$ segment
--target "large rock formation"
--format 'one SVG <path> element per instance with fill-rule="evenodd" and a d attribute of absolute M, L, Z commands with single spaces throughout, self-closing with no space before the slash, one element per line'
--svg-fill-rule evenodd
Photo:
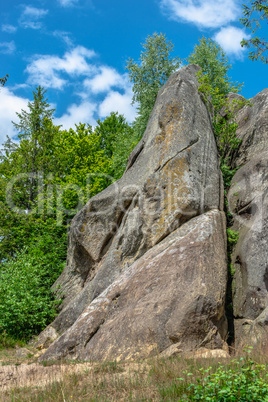
<path fill-rule="evenodd" d="M 250 105 L 246 105 L 236 112 L 236 119 L 238 126 L 236 133 L 237 138 L 238 138 L 242 141 L 232 156 L 232 167 L 239 167 L 243 166 L 253 158 L 261 153 L 265 150 L 268 150 L 268 144 L 267 140 L 268 136 L 268 88 L 257 94 L 254 98 L 250 99 Z M 234 97 L 242 99 L 241 95 L 237 95 L 233 94 Z"/>
<path fill-rule="evenodd" d="M 130 156 L 127 169 L 122 178 L 100 194 L 92 198 L 73 220 L 70 232 L 67 265 L 57 282 L 64 297 L 63 310 L 46 331 L 60 336 L 47 350 L 42 359 L 67 357 L 93 360 L 142 358 L 164 351 L 176 342 L 184 351 L 200 347 L 217 348 L 223 347 L 227 331 L 224 309 L 227 278 L 225 223 L 223 208 L 223 192 L 216 147 L 209 113 L 198 92 L 197 66 L 188 66 L 172 75 L 160 91 L 142 140 Z"/>
<path fill-rule="evenodd" d="M 268 88 L 251 99 L 251 106 L 245 106 L 237 112 L 238 136 L 241 140 L 240 146 L 233 156 L 232 165 L 237 167 L 243 165 L 234 176 L 228 196 L 229 206 L 234 218 L 233 230 L 239 230 L 239 239 L 232 255 L 232 261 L 235 272 L 233 286 L 233 300 L 236 348 L 240 349 L 246 345 L 255 346 L 268 355 L 268 200 L 267 196 L 268 192 Z"/>

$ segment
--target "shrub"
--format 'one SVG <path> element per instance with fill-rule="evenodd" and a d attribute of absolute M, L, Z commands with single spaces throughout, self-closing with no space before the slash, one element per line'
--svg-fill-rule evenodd
<path fill-rule="evenodd" d="M 203 368 L 199 369 L 201 377 L 196 379 L 196 381 L 188 386 L 185 394 L 184 399 L 192 401 L 216 401 L 214 402 L 237 401 L 241 402 L 252 401 L 256 402 L 261 401 L 268 401 L 267 365 L 261 364 L 257 364 L 250 358 L 248 353 L 246 357 L 242 357 L 238 360 L 235 358 L 227 368 L 220 364 L 214 373 L 211 372 L 211 367 L 205 370 Z M 185 381 L 185 380 L 181 378 L 178 380 Z M 188 375 L 192 373 L 187 373 Z"/>
<path fill-rule="evenodd" d="M 43 330 L 55 317 L 59 300 L 55 300 L 53 293 L 51 291 L 51 286 L 62 271 L 66 250 L 66 234 L 49 232 L 43 233 L 27 247 L 26 247 L 13 258 L 2 263 L 0 267 L 0 334 L 5 334 L 16 339 L 27 339 Z"/>

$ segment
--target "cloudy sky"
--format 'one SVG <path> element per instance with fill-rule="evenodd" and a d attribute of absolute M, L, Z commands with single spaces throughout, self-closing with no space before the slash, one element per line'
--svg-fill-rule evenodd
<path fill-rule="evenodd" d="M 28 101 L 32 99 L 32 92 L 36 86 L 40 85 L 46 88 L 49 103 L 56 109 L 55 122 L 67 129 L 80 122 L 94 124 L 97 119 L 103 119 L 113 111 L 117 111 L 125 115 L 126 119 L 130 122 L 135 118 L 135 109 L 131 104 L 132 91 L 125 68 L 128 57 L 138 60 L 145 38 L 155 32 L 163 32 L 174 45 L 174 55 L 185 59 L 193 50 L 194 46 L 202 36 L 210 37 L 218 41 L 226 52 L 233 67 L 230 75 L 234 81 L 244 82 L 243 95 L 249 99 L 268 85 L 268 66 L 261 63 L 249 61 L 245 50 L 241 48 L 240 41 L 251 32 L 245 32 L 239 21 L 242 16 L 242 4 L 248 2 L 234 0 L 42 0 L 27 1 L 11 0 L 2 2 L 0 13 L 0 40 L 1 68 L 0 77 L 10 74 L 6 86 L 0 90 L 0 143 L 5 142 L 6 135 L 16 136 L 11 120 L 16 121 L 16 112 L 26 109 Z M 263 34 L 268 37 L 268 27 L 265 21 Z"/>

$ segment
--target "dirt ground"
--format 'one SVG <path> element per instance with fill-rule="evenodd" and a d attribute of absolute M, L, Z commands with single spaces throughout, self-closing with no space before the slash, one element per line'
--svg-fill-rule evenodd
<path fill-rule="evenodd" d="M 99 363 L 93 363 L 85 362 L 81 363 L 77 362 L 52 362 L 41 364 L 37 362 L 40 353 L 32 348 L 7 349 L 0 351 L 0 392 L 6 391 L 10 389 L 33 386 L 41 386 L 41 387 L 53 382 L 62 380 L 65 375 L 72 374 L 89 373 L 89 372 L 98 368 Z M 128 376 L 131 371 L 134 372 L 141 369 L 141 365 L 137 363 L 133 363 L 131 364 L 122 364 L 121 367 L 122 372 L 121 375 L 124 375 L 124 371 Z M 144 371 L 146 365 L 142 364 L 142 370 Z"/>

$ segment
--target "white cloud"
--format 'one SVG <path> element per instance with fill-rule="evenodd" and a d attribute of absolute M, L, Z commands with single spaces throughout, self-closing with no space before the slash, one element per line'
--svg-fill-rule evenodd
<path fill-rule="evenodd" d="M 1 123 L 0 128 L 0 147 L 6 140 L 6 136 L 12 137 L 18 134 L 13 125 L 12 122 L 13 121 L 17 122 L 18 120 L 16 112 L 20 113 L 22 109 L 27 110 L 28 100 L 17 96 L 7 88 L 3 87 L 0 91 L 0 119 Z"/>
<path fill-rule="evenodd" d="M 20 25 L 25 28 L 38 29 L 40 29 L 42 26 L 40 19 L 44 17 L 48 12 L 48 10 L 40 9 L 33 7 L 29 6 L 25 6 L 24 11 L 23 11 L 19 20 Z"/>
<path fill-rule="evenodd" d="M 77 0 L 58 0 L 58 2 L 59 2 L 61 6 L 65 7 L 69 7 L 74 5 L 79 1 Z"/>
<path fill-rule="evenodd" d="M 95 52 L 81 46 L 77 46 L 60 57 L 55 55 L 36 55 L 26 70 L 29 75 L 27 83 L 33 85 L 40 85 L 46 88 L 51 88 L 63 90 L 69 85 L 75 88 L 74 95 L 80 96 L 80 104 L 74 103 L 70 105 L 62 116 L 55 119 L 55 123 L 62 126 L 67 129 L 73 127 L 80 122 L 84 122 L 94 125 L 98 117 L 105 117 L 113 111 L 124 115 L 129 122 L 135 118 L 136 110 L 131 104 L 132 98 L 132 90 L 126 74 L 121 74 L 115 69 L 109 66 L 99 65 L 89 60 L 96 56 Z"/>
<path fill-rule="evenodd" d="M 122 94 L 116 91 L 110 91 L 104 100 L 99 106 L 99 116 L 104 117 L 108 116 L 112 112 L 118 112 L 119 114 L 123 114 L 128 122 L 132 122 L 136 116 L 136 111 L 135 107 L 131 105 L 132 100 L 132 96 L 131 89 Z"/>
<path fill-rule="evenodd" d="M 84 102 L 83 102 L 79 105 L 73 104 L 69 106 L 66 113 L 60 117 L 54 119 L 54 124 L 57 125 L 62 125 L 62 128 L 65 129 L 75 128 L 75 124 L 83 123 L 87 123 L 91 125 L 95 125 L 96 121 L 93 116 L 95 111 L 96 111 L 97 105 L 86 101 Z"/>
<path fill-rule="evenodd" d="M 222 28 L 214 37 L 214 40 L 217 41 L 224 50 L 226 53 L 234 55 L 237 57 L 241 57 L 243 52 L 245 49 L 241 47 L 240 42 L 241 42 L 243 38 L 248 39 L 251 37 L 245 33 L 243 29 L 238 28 L 231 26 L 230 26 Z"/>
<path fill-rule="evenodd" d="M 240 10 L 237 0 L 166 0 L 161 0 L 160 4 L 163 10 L 167 12 L 171 19 L 193 23 L 201 27 L 216 28 L 226 24 L 237 19 L 240 14 Z"/>
<path fill-rule="evenodd" d="M 13 26 L 9 24 L 3 24 L 1 29 L 2 29 L 3 32 L 11 33 L 15 33 L 17 31 L 17 27 Z"/>
<path fill-rule="evenodd" d="M 59 74 L 66 74 L 74 76 L 77 75 L 89 75 L 95 70 L 91 65 L 87 63 L 87 58 L 92 58 L 95 54 L 94 50 L 89 50 L 81 46 L 78 46 L 69 52 L 66 52 L 62 58 L 55 56 L 48 55 L 36 56 L 34 61 L 28 66 L 26 70 L 29 74 L 28 82 L 50 88 L 62 89 L 67 82 L 68 81 Z"/>
<path fill-rule="evenodd" d="M 73 46 L 73 42 L 69 35 L 69 33 L 64 31 L 57 30 L 53 32 L 53 36 L 54 36 L 61 39 L 67 46 L 71 47 Z"/>
<path fill-rule="evenodd" d="M 95 94 L 108 91 L 113 87 L 118 87 L 122 88 L 126 87 L 127 83 L 127 79 L 125 75 L 123 76 L 119 74 L 116 70 L 110 67 L 105 66 L 101 66 L 98 73 L 91 79 L 86 79 L 84 82 L 84 86 Z"/>
<path fill-rule="evenodd" d="M 11 54 L 15 52 L 16 48 L 14 41 L 9 41 L 11 42 L 4 42 L 0 43 L 0 53 L 9 54 Z"/>

